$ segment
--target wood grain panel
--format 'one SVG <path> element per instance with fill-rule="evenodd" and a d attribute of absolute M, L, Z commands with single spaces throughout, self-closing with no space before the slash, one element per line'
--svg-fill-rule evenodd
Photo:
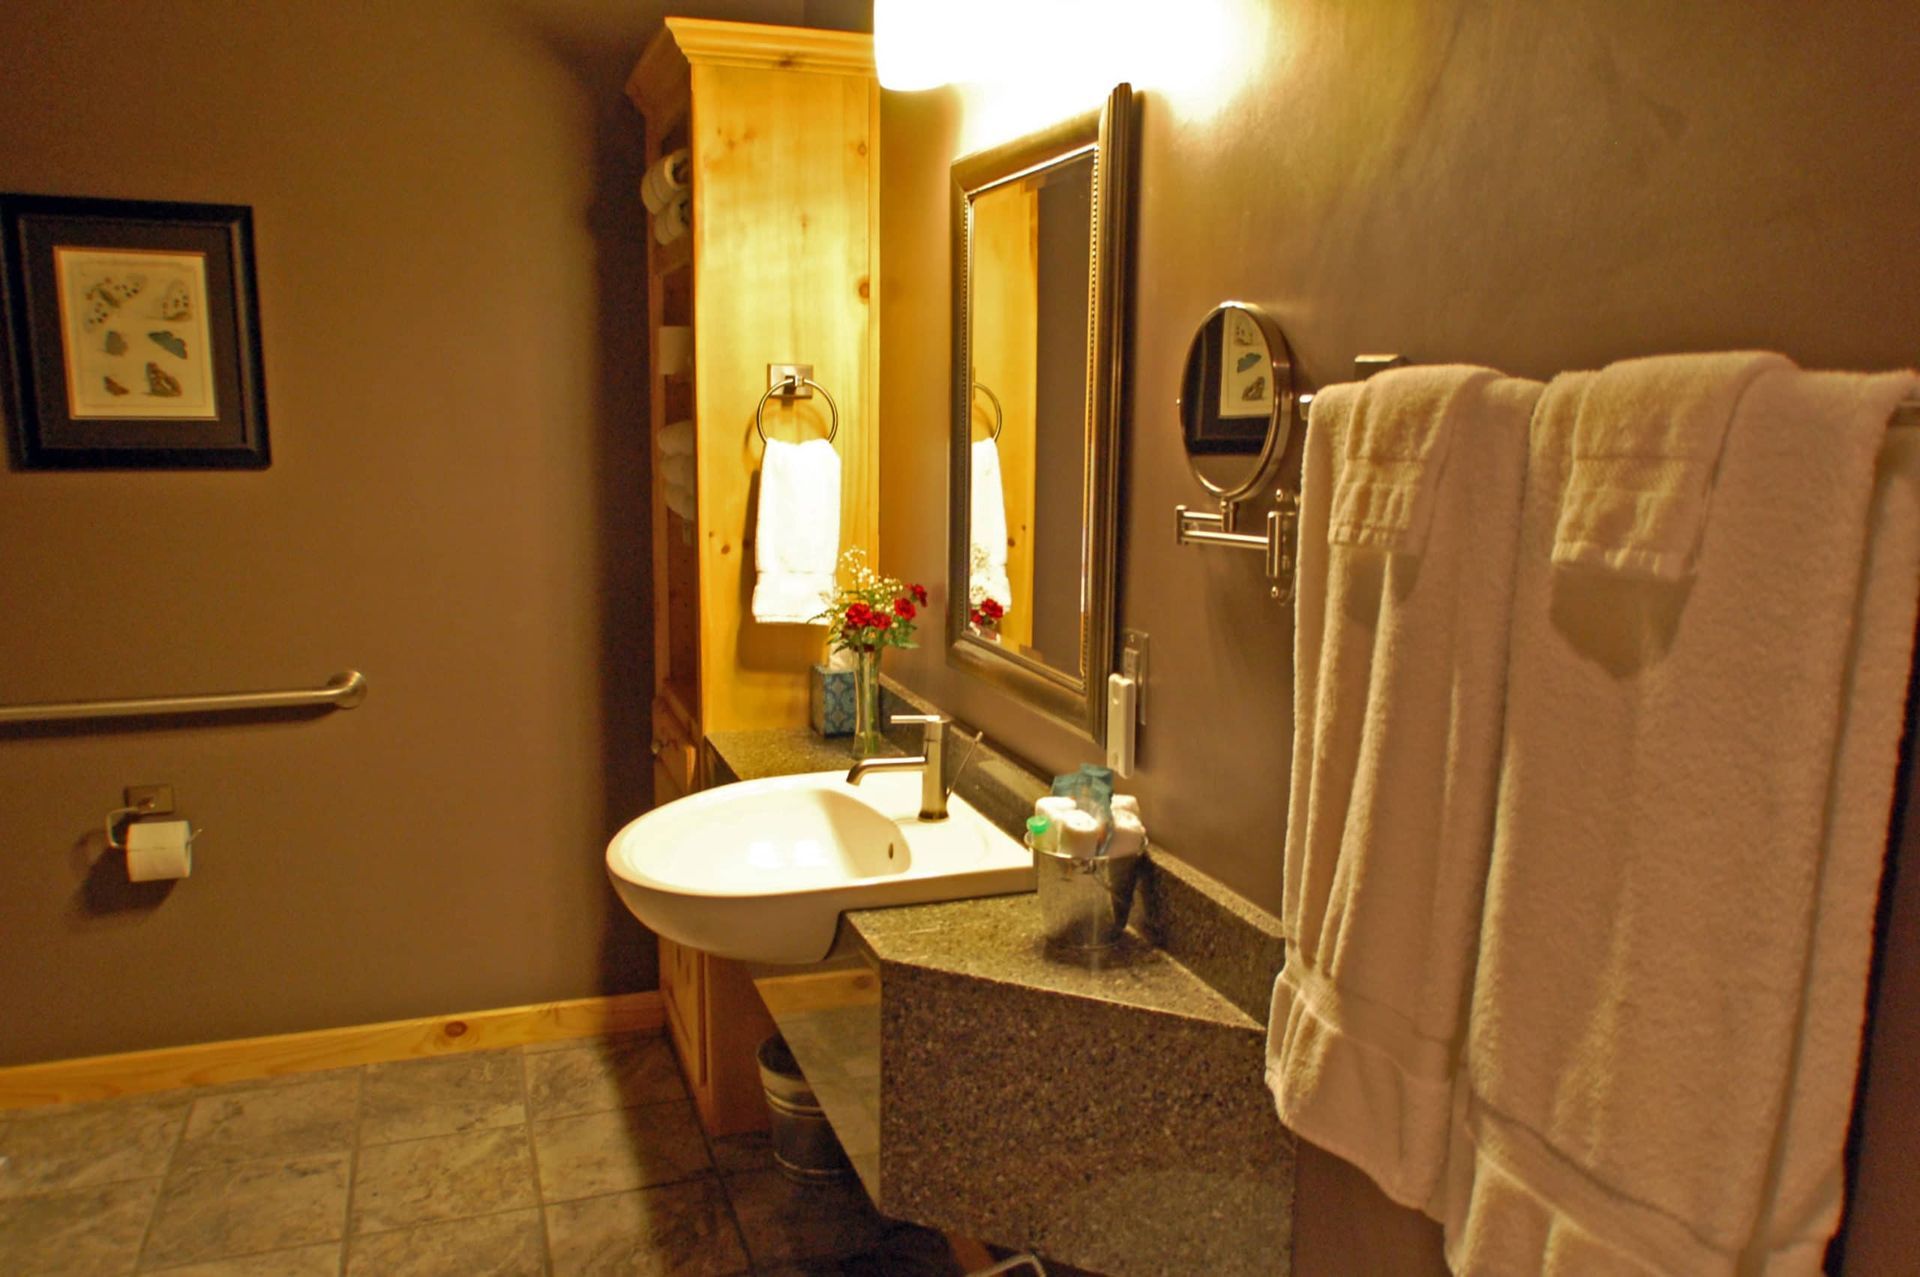
<path fill-rule="evenodd" d="M 0 1069 L 0 1109 L 99 1099 L 199 1085 L 249 1080 L 318 1070 L 625 1032 L 659 1031 L 664 1020 L 661 997 L 657 990 L 443 1016 L 422 1018 L 48 1062 Z"/>
<path fill-rule="evenodd" d="M 823 654 L 824 631 L 817 626 L 759 625 L 750 619 L 753 561 L 752 530 L 762 449 L 753 422 L 769 362 L 807 362 L 840 406 L 836 448 L 842 457 L 841 541 L 877 555 L 878 443 L 871 405 L 877 331 L 871 306 L 878 238 L 871 220 L 874 85 L 866 75 L 813 74 L 696 62 L 692 70 L 696 309 L 695 327 L 702 647 L 701 727 L 709 730 L 803 725 L 807 718 L 807 668 Z M 789 440 L 824 437 L 830 423 L 826 404 L 817 398 L 767 409 L 768 435 Z"/>

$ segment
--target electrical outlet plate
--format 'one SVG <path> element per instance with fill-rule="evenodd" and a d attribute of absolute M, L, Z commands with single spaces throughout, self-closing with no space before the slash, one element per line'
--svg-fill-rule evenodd
<path fill-rule="evenodd" d="M 150 785 L 131 785 L 124 788 L 123 794 L 126 807 L 138 810 L 144 815 L 172 814 L 175 808 L 173 786 L 165 784 Z"/>

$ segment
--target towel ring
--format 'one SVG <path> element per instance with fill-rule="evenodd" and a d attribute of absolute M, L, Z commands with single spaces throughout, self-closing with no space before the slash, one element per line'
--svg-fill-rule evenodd
<path fill-rule="evenodd" d="M 831 412 L 830 429 L 826 441 L 831 443 L 837 435 L 838 419 L 837 405 L 829 392 L 819 383 L 808 377 L 790 377 L 785 380 L 770 386 L 761 396 L 755 410 L 755 425 L 764 447 L 768 441 L 764 428 L 763 411 L 769 398 L 778 393 L 784 396 L 795 392 L 802 386 L 812 386 L 825 398 Z"/>
<path fill-rule="evenodd" d="M 988 386 L 976 380 L 973 384 L 973 389 L 977 392 L 984 392 L 991 402 L 994 412 L 994 423 L 990 438 L 993 442 L 997 442 L 1004 427 L 1004 415 L 1001 402 L 996 394 Z"/>

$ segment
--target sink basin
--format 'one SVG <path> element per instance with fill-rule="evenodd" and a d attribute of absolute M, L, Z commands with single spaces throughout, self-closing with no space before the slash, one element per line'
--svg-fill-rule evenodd
<path fill-rule="evenodd" d="M 948 820 L 919 820 L 920 775 L 910 772 L 872 773 L 855 788 L 836 771 L 754 780 L 714 788 L 665 804 L 625 826 L 608 845 L 606 865 L 627 908 L 658 935 L 721 956 L 759 962 L 811 963 L 828 955 L 842 911 L 1034 890 L 1035 877 L 1031 853 L 958 797 L 950 799 Z"/>

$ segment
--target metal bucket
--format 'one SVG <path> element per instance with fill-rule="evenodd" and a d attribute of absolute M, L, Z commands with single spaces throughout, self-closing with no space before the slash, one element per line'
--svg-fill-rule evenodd
<path fill-rule="evenodd" d="M 777 1168 L 786 1178 L 802 1184 L 847 1179 L 854 1170 L 782 1036 L 777 1034 L 763 1041 L 757 1052 L 758 1065 L 770 1117 L 771 1145 Z"/>
<path fill-rule="evenodd" d="M 1095 950 L 1111 947 L 1124 931 L 1144 850 L 1130 855 L 1083 858 L 1033 847 L 1038 893 L 1047 943 L 1053 947 L 1081 950 Z"/>

